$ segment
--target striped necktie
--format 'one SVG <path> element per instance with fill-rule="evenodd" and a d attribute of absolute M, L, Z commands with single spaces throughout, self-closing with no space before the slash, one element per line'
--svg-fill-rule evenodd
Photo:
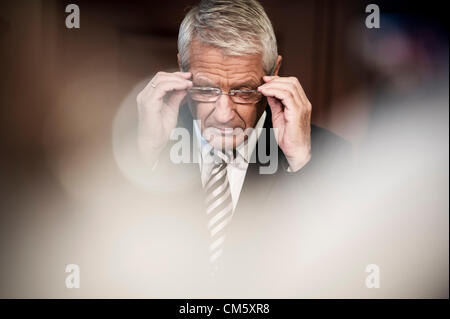
<path fill-rule="evenodd" d="M 218 266 L 217 262 L 219 258 L 223 253 L 225 237 L 225 231 L 227 226 L 230 222 L 233 214 L 233 204 L 231 195 L 229 182 L 227 176 L 227 166 L 233 158 L 233 154 L 231 153 L 225 154 L 216 150 L 215 155 L 214 164 L 204 185 L 204 189 L 206 197 L 205 202 L 208 224 L 207 224 L 210 236 L 209 253 L 209 260 L 213 265 Z"/>

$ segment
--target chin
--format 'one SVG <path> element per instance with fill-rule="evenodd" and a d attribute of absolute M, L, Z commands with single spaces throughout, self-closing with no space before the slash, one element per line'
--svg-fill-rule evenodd
<path fill-rule="evenodd" d="M 239 145 L 244 141 L 244 136 L 243 134 L 239 135 L 230 135 L 214 134 L 209 136 L 208 142 L 216 149 L 230 150 L 235 148 Z"/>

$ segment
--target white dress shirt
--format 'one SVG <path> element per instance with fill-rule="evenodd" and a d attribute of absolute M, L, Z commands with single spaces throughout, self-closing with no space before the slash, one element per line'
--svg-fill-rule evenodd
<path fill-rule="evenodd" d="M 233 209 L 235 209 L 237 205 L 244 181 L 251 156 L 256 146 L 257 141 L 262 131 L 262 129 L 266 116 L 266 112 L 264 111 L 253 130 L 248 138 L 246 143 L 242 143 L 236 147 L 236 159 L 227 165 L 227 177 L 229 182 L 233 205 Z M 207 141 L 203 139 L 197 121 L 194 121 L 194 129 L 197 142 L 197 147 L 195 151 L 198 152 L 199 165 L 202 183 L 204 186 L 209 176 L 208 172 L 210 172 L 214 164 L 210 161 L 203 160 L 207 155 L 211 149 L 211 147 Z M 251 135 L 256 134 L 256 138 Z"/>

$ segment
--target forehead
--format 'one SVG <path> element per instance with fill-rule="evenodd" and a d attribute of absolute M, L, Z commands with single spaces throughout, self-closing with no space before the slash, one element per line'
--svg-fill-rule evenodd
<path fill-rule="evenodd" d="M 260 54 L 253 54 L 242 56 L 228 56 L 223 54 L 222 50 L 206 44 L 201 43 L 197 41 L 193 41 L 190 48 L 190 71 L 192 72 L 194 81 L 211 82 L 218 85 L 227 86 L 237 85 L 243 83 L 253 83 L 259 85 L 264 74 L 262 64 L 262 58 Z"/>

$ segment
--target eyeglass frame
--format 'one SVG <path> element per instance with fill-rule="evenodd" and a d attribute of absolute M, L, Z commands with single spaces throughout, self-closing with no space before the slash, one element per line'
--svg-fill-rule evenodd
<path fill-rule="evenodd" d="M 226 95 L 230 96 L 233 102 L 237 104 L 247 104 L 245 105 L 255 104 L 260 102 L 263 96 L 263 94 L 256 89 L 239 89 L 235 90 L 235 89 L 230 90 L 227 92 L 215 87 L 204 87 L 196 86 L 192 87 L 187 90 L 190 95 L 192 89 L 207 90 L 214 91 L 219 93 L 214 101 L 202 102 L 204 101 L 198 101 L 193 99 L 194 101 L 202 103 L 215 103 L 219 99 L 221 95 Z M 258 93 L 258 98 L 259 99 L 254 102 L 246 103 L 238 102 L 234 101 L 232 97 L 237 93 Z"/>

